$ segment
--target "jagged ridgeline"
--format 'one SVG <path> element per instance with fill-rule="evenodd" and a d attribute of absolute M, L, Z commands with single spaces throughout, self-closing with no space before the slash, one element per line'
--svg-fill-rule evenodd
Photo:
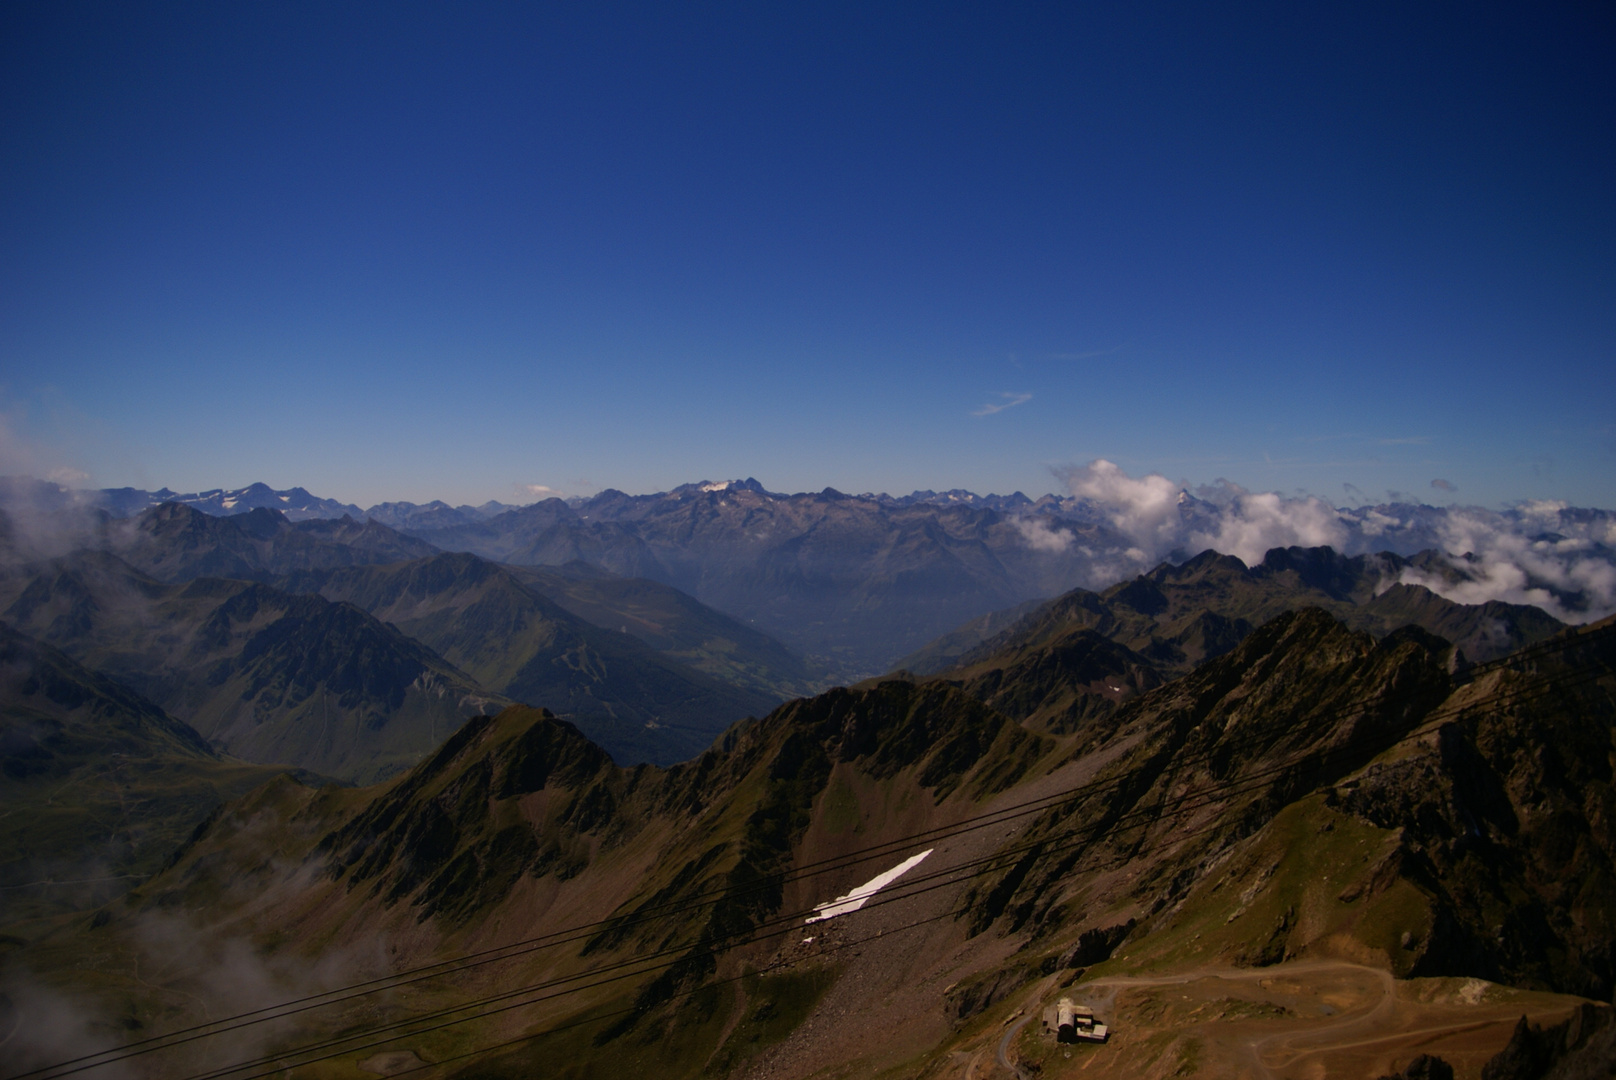
<path fill-rule="evenodd" d="M 526 1076 L 566 1067 L 579 1076 L 738 1074 L 764 1060 L 776 1075 L 808 1075 L 827 1066 L 900 1075 L 959 1075 L 950 1048 L 975 1045 L 993 1006 L 1044 981 L 1150 975 L 1206 965 L 1367 964 L 1402 977 L 1466 976 L 1609 1000 L 1616 926 L 1612 761 L 1616 692 L 1616 623 L 1571 631 L 1494 667 L 1459 669 L 1451 643 L 1415 627 L 1376 639 L 1312 608 L 1275 618 L 1190 674 L 1119 701 L 1108 718 L 1062 733 L 1036 733 L 950 681 L 890 681 L 786 704 L 681 766 L 621 768 L 553 714 L 518 707 L 471 720 L 425 762 L 378 789 L 315 789 L 282 779 L 227 809 L 156 878 L 68 935 L 35 944 L 36 956 L 90 940 L 109 957 L 150 911 L 189 911 L 290 956 L 310 957 L 361 936 L 380 943 L 391 971 L 542 938 L 505 959 L 339 1005 L 301 1022 L 288 1048 L 532 986 L 524 1006 L 391 1039 L 386 1049 L 464 1076 Z M 114 962 L 106 992 L 152 1031 L 185 1019 L 182 995 L 154 996 Z M 805 926 L 815 908 L 925 849 L 929 857 L 861 910 Z M 358 1036 L 322 1051 L 361 1062 L 380 1045 Z"/>

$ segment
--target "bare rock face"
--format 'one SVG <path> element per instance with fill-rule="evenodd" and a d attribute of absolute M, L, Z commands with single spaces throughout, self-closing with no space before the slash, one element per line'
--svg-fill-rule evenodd
<path fill-rule="evenodd" d="M 1586 1003 L 1563 1022 L 1547 1027 L 1531 1024 L 1523 1015 L 1506 1047 L 1483 1067 L 1482 1080 L 1591 1080 L 1610 1076 L 1616 1067 L 1616 1015 L 1610 1007 Z"/>
<path fill-rule="evenodd" d="M 1616 878 L 1612 877 L 1616 796 L 1610 759 L 1613 655 L 1608 634 L 1592 634 L 1588 643 L 1544 655 L 1531 675 L 1499 670 L 1456 692 L 1446 722 L 1416 753 L 1370 768 L 1330 793 L 1337 806 L 1382 828 L 1401 830 L 1399 874 L 1418 884 L 1433 906 L 1433 923 L 1409 974 L 1466 974 L 1608 1000 L 1616 981 L 1612 965 L 1612 930 L 1616 928 Z"/>

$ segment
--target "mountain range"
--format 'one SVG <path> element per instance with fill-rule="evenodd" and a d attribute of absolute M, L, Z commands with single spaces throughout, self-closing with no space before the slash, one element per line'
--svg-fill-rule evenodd
<path fill-rule="evenodd" d="M 1079 588 L 1039 605 L 1025 605 L 978 619 L 900 661 L 899 667 L 923 675 L 1006 651 L 1011 642 L 1020 647 L 1048 642 L 1077 629 L 1087 629 L 1142 652 L 1165 674 L 1182 674 L 1227 651 L 1263 622 L 1303 606 L 1322 608 L 1354 627 L 1381 637 L 1410 623 L 1452 641 L 1470 661 L 1492 660 L 1561 630 L 1565 624 L 1539 608 L 1493 601 L 1463 606 L 1422 587 L 1398 582 L 1406 569 L 1423 569 L 1438 560 L 1428 551 L 1408 560 L 1387 552 L 1376 555 L 1345 556 L 1329 548 L 1273 548 L 1258 565 L 1249 567 L 1234 557 L 1207 550 L 1182 564 L 1167 563 L 1097 593 Z"/>
<path fill-rule="evenodd" d="M 1398 569 L 1399 579 L 1467 604 L 1493 599 L 1534 604 L 1567 621 L 1586 621 L 1616 610 L 1616 513 L 1545 503 L 1524 504 L 1498 511 L 1397 502 L 1334 509 L 1316 500 L 1277 500 L 1224 486 L 1180 492 L 1170 506 L 1152 506 L 1146 518 L 1132 495 L 979 495 L 966 491 L 918 491 L 908 495 L 774 492 L 751 479 L 690 484 L 646 496 L 608 490 L 586 498 L 550 498 L 526 506 L 384 503 L 364 511 L 293 488 L 276 492 L 263 485 L 184 498 L 212 514 L 238 515 L 256 507 L 285 508 L 291 517 L 375 520 L 446 551 L 463 551 L 508 564 L 553 567 L 583 561 L 620 576 L 660 581 L 779 640 L 825 677 L 845 683 L 890 669 L 907 655 L 966 622 L 1078 588 L 1101 589 L 1165 561 L 1180 564 L 1209 547 L 1257 563 L 1269 548 L 1327 544 L 1346 555 L 1430 555 Z M 73 492 L 37 483 L 25 495 L 39 508 L 71 502 L 118 516 L 161 501 L 171 492 Z"/>
<path fill-rule="evenodd" d="M 289 587 L 358 606 L 433 648 L 484 684 L 512 699 L 543 703 L 573 718 L 624 761 L 652 760 L 669 763 L 699 754 L 730 723 L 765 712 L 811 680 L 797 660 L 767 638 L 688 601 L 669 623 L 671 652 L 663 653 L 630 633 L 593 624 L 570 611 L 512 569 L 466 554 L 448 554 L 404 563 L 303 572 L 284 579 Z M 634 593 L 672 592 L 652 585 L 621 582 L 617 597 L 606 597 L 601 579 L 578 581 L 571 595 L 596 602 L 589 610 L 598 618 L 628 621 Z M 696 650 L 705 647 L 722 660 L 710 674 L 678 657 L 680 641 Z M 567 580 L 546 574 L 538 581 L 560 593 Z M 663 627 L 641 617 L 642 633 Z"/>
<path fill-rule="evenodd" d="M 300 486 L 278 491 L 260 482 L 238 489 L 217 489 L 196 493 L 179 493 L 163 488 L 153 492 L 132 488 L 103 489 L 96 494 L 95 503 L 116 517 L 134 517 L 153 507 L 174 502 L 215 516 L 231 516 L 259 509 L 277 510 L 293 521 L 350 517 L 362 521 L 370 519 L 392 526 L 478 520 L 515 507 L 492 501 L 477 507 L 466 505 L 456 507 L 437 501 L 422 505 L 407 503 L 380 503 L 365 511 L 353 505 L 315 496 Z"/>

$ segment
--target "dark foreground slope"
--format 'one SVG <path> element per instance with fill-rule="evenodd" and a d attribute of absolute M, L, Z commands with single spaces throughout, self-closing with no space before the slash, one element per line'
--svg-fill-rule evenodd
<path fill-rule="evenodd" d="M 1122 710 L 1110 740 L 1122 752 L 1098 776 L 1115 785 L 1035 824 L 1028 834 L 1067 848 L 981 890 L 973 907 L 975 923 L 1037 934 L 1074 899 L 1073 885 L 1120 858 L 1130 867 L 1127 884 L 1086 898 L 1154 923 L 1134 959 L 1172 955 L 1258 964 L 1335 948 L 1379 958 L 1399 975 L 1465 975 L 1609 999 L 1616 893 L 1606 888 L 1616 850 L 1611 758 L 1616 702 L 1616 636 L 1609 621 L 1450 688 L 1447 643 L 1412 629 L 1374 643 L 1313 610 L 1282 617 L 1251 636 L 1236 651 Z M 1095 822 L 1113 825 L 1090 838 Z"/>
<path fill-rule="evenodd" d="M 259 785 L 280 770 L 221 758 L 195 730 L 169 716 L 153 703 L 73 661 L 70 657 L 0 622 L 0 820 L 0 926 L 24 917 L 89 907 L 119 895 L 159 867 L 183 838 L 217 806 Z"/>
<path fill-rule="evenodd" d="M 1059 737 L 1031 732 L 951 685 L 894 681 L 791 703 L 675 768 L 618 768 L 568 724 L 532 709 L 472 720 L 410 773 L 379 789 L 318 791 L 281 780 L 235 805 L 127 901 L 22 951 L 38 971 L 72 950 L 93 950 L 107 973 L 98 1006 L 158 1031 L 182 1023 L 202 977 L 185 964 L 138 968 L 140 929 L 155 912 L 189 912 L 201 940 L 250 940 L 263 956 L 303 964 L 367 943 L 353 978 L 529 942 L 510 956 L 304 1016 L 275 1036 L 282 1050 L 330 1036 L 338 1070 L 390 1061 L 439 1063 L 440 1074 L 488 1077 L 552 1074 L 562 1063 L 577 1076 L 810 1075 L 830 1070 L 957 1077 L 1015 996 L 1077 980 L 1070 990 L 1265 966 L 1291 982 L 1364 965 L 1397 978 L 1471 977 L 1609 999 L 1611 984 L 1612 734 L 1616 710 L 1616 636 L 1610 625 L 1569 632 L 1532 654 L 1455 679 L 1451 645 L 1417 629 L 1375 640 L 1313 610 L 1281 616 L 1193 674 L 1125 701 L 1110 723 Z M 928 857 L 862 909 L 805 925 L 817 906 L 923 851 Z M 531 987 L 476 1019 L 457 1012 L 381 1033 L 380 1024 Z M 1330 1013 L 1264 1014 L 1326 1038 Z M 1164 1044 L 1105 1064 L 1150 1076 Z M 157 996 L 133 982 L 136 973 L 174 992 Z M 1457 999 L 1446 1022 L 1463 1029 L 1466 1005 Z"/>

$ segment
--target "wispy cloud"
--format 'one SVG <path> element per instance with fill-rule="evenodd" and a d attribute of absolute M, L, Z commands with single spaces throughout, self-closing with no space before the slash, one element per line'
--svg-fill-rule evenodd
<path fill-rule="evenodd" d="M 1028 545 L 1036 551 L 1057 554 L 1066 552 L 1074 540 L 1074 534 L 1069 530 L 1054 528 L 1044 518 L 1027 516 L 1014 519 L 1013 524 Z"/>
<path fill-rule="evenodd" d="M 1448 480 L 1440 478 L 1436 478 L 1431 481 L 1430 486 L 1434 489 L 1452 493 L 1458 490 L 1457 486 Z"/>
<path fill-rule="evenodd" d="M 1001 401 L 985 403 L 971 414 L 975 416 L 985 416 L 995 414 L 1010 408 L 1023 404 L 1032 399 L 1032 393 L 1016 392 L 1002 392 L 998 395 Z"/>

